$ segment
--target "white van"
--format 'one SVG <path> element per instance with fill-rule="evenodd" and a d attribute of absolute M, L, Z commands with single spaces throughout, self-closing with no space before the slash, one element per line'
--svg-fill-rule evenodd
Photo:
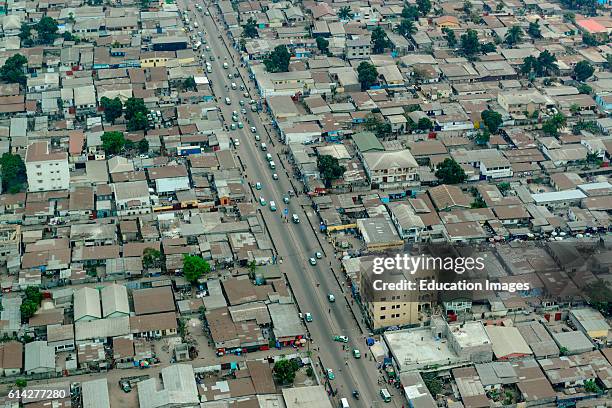
<path fill-rule="evenodd" d="M 341 400 L 340 407 L 343 408 L 350 408 L 347 398 L 341 398 Z"/>
<path fill-rule="evenodd" d="M 261 149 L 262 151 L 266 151 L 267 149 L 266 143 L 261 143 Z"/>
<path fill-rule="evenodd" d="M 272 161 L 272 155 L 268 153 L 267 155 L 266 153 L 266 160 L 269 161 L 267 162 Z"/>
<path fill-rule="evenodd" d="M 231 82 L 233 83 L 231 83 L 231 87 L 234 91 L 237 87 L 236 83 Z"/>
<path fill-rule="evenodd" d="M 225 98 L 225 102 L 227 105 L 231 105 L 231 101 L 229 97 L 227 97 Z"/>

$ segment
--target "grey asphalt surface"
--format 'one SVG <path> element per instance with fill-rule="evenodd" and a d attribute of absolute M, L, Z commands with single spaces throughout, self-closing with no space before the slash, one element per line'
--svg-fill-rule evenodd
<path fill-rule="evenodd" d="M 240 64 L 237 51 L 232 49 L 221 23 L 214 20 L 218 17 L 216 6 L 209 6 L 210 17 L 196 11 L 195 3 L 189 3 L 190 17 L 196 16 L 199 26 L 195 31 L 205 31 L 210 51 L 206 51 L 202 46 L 202 53 L 208 61 L 211 54 L 216 58 L 211 63 L 213 72 L 206 74 L 211 81 L 218 105 L 228 126 L 231 122 L 232 111 L 240 111 L 239 99 L 245 100 L 248 114 L 238 114 L 245 128 L 229 132 L 232 139 L 239 138 L 240 144 L 237 153 L 245 169 L 246 181 L 252 185 L 252 192 L 279 256 L 284 260 L 280 268 L 287 276 L 302 313 L 311 312 L 314 322 L 307 324 L 313 341 L 310 348 L 316 350 L 313 356 L 316 362 L 319 356 L 325 368 L 332 368 L 336 378 L 330 383 L 338 393 L 332 401 L 339 404 L 339 398 L 346 397 L 351 406 L 371 407 L 381 402 L 376 381 L 379 375 L 375 362 L 363 357 L 366 350 L 364 335 L 351 314 L 343 294 L 350 296 L 348 289 L 341 290 L 329 266 L 339 267 L 332 248 L 324 241 L 325 251 L 320 245 L 307 219 L 305 211 L 313 211 L 308 205 L 310 200 L 302 195 L 292 198 L 288 206 L 283 203 L 283 197 L 293 187 L 277 153 L 283 148 L 276 135 L 269 135 L 261 122 L 269 123 L 269 118 L 250 111 L 248 104 L 249 99 L 259 100 L 252 83 L 245 84 L 252 95 L 246 99 L 240 89 L 243 77 L 249 83 L 247 72 L 241 69 L 242 77 L 229 79 L 228 73 L 235 73 Z M 268 152 L 261 151 L 249 126 L 255 126 L 262 142 L 268 144 Z M 333 335 L 346 335 L 351 339 L 344 352 L 341 344 L 332 340 Z M 293 213 L 297 213 L 301 221 L 298 225 L 283 219 L 283 210 L 287 206 L 289 219 Z M 259 206 L 258 200 L 261 195 L 268 202 L 275 201 L 278 210 L 273 213 L 268 206 Z M 307 259 L 314 256 L 315 252 L 321 252 L 325 255 L 313 267 Z M 265 153 L 270 153 L 277 166 L 275 171 L 268 168 Z M 362 359 L 355 359 L 350 351 L 354 348 L 360 348 Z M 361 400 L 355 400 L 351 395 L 352 390 L 359 390 Z M 254 190 L 255 182 L 262 182 L 263 190 Z M 336 302 L 330 303 L 327 298 L 327 294 L 334 294 Z M 227 106 L 224 100 L 227 95 L 233 104 Z M 238 85 L 237 91 L 230 88 L 232 81 Z M 223 62 L 229 62 L 230 69 L 223 69 Z M 277 181 L 272 178 L 274 171 L 280 176 Z M 300 188 L 301 183 L 294 181 L 295 188 Z M 178 5 L 183 9 L 185 1 L 181 0 Z M 235 60 L 236 67 L 231 67 Z"/>

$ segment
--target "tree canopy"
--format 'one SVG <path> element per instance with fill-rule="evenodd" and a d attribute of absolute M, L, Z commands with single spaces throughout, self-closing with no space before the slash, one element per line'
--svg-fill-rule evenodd
<path fill-rule="evenodd" d="M 391 132 L 391 125 L 384 121 L 380 120 L 378 116 L 374 114 L 369 114 L 365 121 L 365 128 L 366 130 L 374 133 L 377 137 L 382 138 L 388 136 Z"/>
<path fill-rule="evenodd" d="M 154 248 L 148 247 L 143 250 L 142 263 L 144 268 L 161 268 L 161 252 Z"/>
<path fill-rule="evenodd" d="M 442 30 L 443 33 L 448 45 L 450 48 L 454 48 L 457 44 L 457 40 L 454 31 L 448 28 L 449 27 L 444 27 Z"/>
<path fill-rule="evenodd" d="M 530 22 L 528 27 L 527 32 L 532 38 L 537 39 L 542 38 L 541 29 L 540 30 L 539 20 L 534 21 L 536 22 Z"/>
<path fill-rule="evenodd" d="M 582 60 L 575 65 L 573 72 L 574 76 L 576 80 L 582 82 L 592 76 L 595 70 L 593 66 L 586 60 Z"/>
<path fill-rule="evenodd" d="M 354 15 L 352 12 L 350 7 L 348 6 L 344 6 L 340 8 L 338 12 L 338 17 L 342 20 L 347 20 L 352 19 Z"/>
<path fill-rule="evenodd" d="M 121 101 L 118 97 L 111 99 L 107 97 L 102 97 L 100 100 L 100 104 L 104 111 L 105 120 L 113 124 L 115 123 L 115 120 L 121 116 L 123 112 L 123 105 Z"/>
<path fill-rule="evenodd" d="M 521 28 L 520 27 L 515 25 L 515 26 L 510 27 L 505 36 L 505 43 L 509 45 L 509 46 L 513 46 L 516 44 L 521 42 L 523 36 L 523 32 Z"/>
<path fill-rule="evenodd" d="M 132 98 L 127 99 L 125 106 L 125 118 L 128 122 L 127 127 L 128 131 L 146 130 L 148 127 L 148 122 L 147 115 L 151 112 L 146 106 L 143 99 L 139 98 Z"/>
<path fill-rule="evenodd" d="M 57 32 L 58 30 L 58 26 L 57 21 L 52 18 L 48 16 L 44 16 L 35 26 L 38 36 L 39 41 L 44 44 L 52 44 L 58 36 Z"/>
<path fill-rule="evenodd" d="M 439 164 L 437 169 L 435 173 L 436 177 L 441 180 L 445 184 L 456 184 L 464 182 L 468 178 L 464 171 L 461 167 L 454 159 L 450 158 L 446 158 L 443 162 Z"/>
<path fill-rule="evenodd" d="M 431 1 L 429 0 L 416 0 L 417 7 L 422 16 L 426 16 L 430 11 L 432 7 Z"/>
<path fill-rule="evenodd" d="M 542 132 L 549 136 L 556 137 L 559 133 L 559 129 L 566 125 L 566 120 L 565 116 L 561 113 L 557 113 L 545 121 L 542 125 Z"/>
<path fill-rule="evenodd" d="M 273 369 L 274 377 L 282 384 L 292 384 L 295 378 L 296 373 L 300 367 L 295 360 L 282 359 L 277 361 L 274 365 Z"/>
<path fill-rule="evenodd" d="M 473 56 L 479 52 L 480 48 L 480 43 L 478 37 L 478 35 L 476 31 L 472 29 L 468 29 L 466 33 L 461 36 L 461 47 L 462 51 L 465 55 L 469 57 Z"/>
<path fill-rule="evenodd" d="M 397 28 L 398 33 L 404 37 L 408 37 L 416 33 L 417 29 L 413 21 L 409 19 L 402 19 L 399 24 Z"/>
<path fill-rule="evenodd" d="M 209 263 L 199 256 L 184 255 L 183 260 L 183 270 L 184 276 L 187 281 L 191 283 L 195 283 L 202 276 L 210 272 L 210 267 Z"/>
<path fill-rule="evenodd" d="M 126 144 L 126 140 L 122 132 L 118 131 L 108 131 L 103 134 L 101 138 L 102 143 L 102 147 L 106 154 L 116 154 L 120 153 Z"/>
<path fill-rule="evenodd" d="M 497 133 L 499 127 L 503 122 L 502 115 L 496 111 L 490 110 L 486 110 L 481 113 L 481 118 L 483 122 L 488 129 L 492 133 Z"/>
<path fill-rule="evenodd" d="M 252 38 L 258 37 L 258 34 L 256 21 L 253 17 L 249 17 L 246 22 L 243 28 L 243 34 L 245 37 Z"/>
<path fill-rule="evenodd" d="M 431 120 L 430 119 L 426 117 L 423 117 L 418 120 L 417 127 L 420 130 L 430 130 L 433 128 L 433 124 Z"/>
<path fill-rule="evenodd" d="M 529 56 L 524 59 L 520 69 L 521 73 L 528 75 L 543 76 L 551 74 L 559 70 L 556 64 L 557 60 L 556 57 L 547 50 L 543 50 L 538 57 Z"/>
<path fill-rule="evenodd" d="M 14 55 L 6 59 L 4 65 L 0 69 L 0 79 L 5 82 L 10 83 L 18 83 L 25 86 L 26 82 L 25 68 L 27 68 L 27 61 L 26 57 L 20 54 L 14 54 Z"/>
<path fill-rule="evenodd" d="M 358 75 L 358 79 L 361 84 L 361 89 L 364 91 L 369 89 L 372 85 L 376 83 L 378 76 L 378 71 L 374 65 L 366 61 L 362 61 L 357 68 Z"/>
<path fill-rule="evenodd" d="M 409 5 L 410 4 L 405 4 L 402 10 L 401 14 L 401 18 L 404 19 L 408 19 L 412 21 L 416 21 L 419 17 L 420 11 L 419 13 L 419 9 L 415 6 Z"/>
<path fill-rule="evenodd" d="M 317 38 L 316 36 L 316 41 L 317 47 L 321 53 L 325 55 L 329 54 L 329 42 L 326 38 L 319 36 Z"/>
<path fill-rule="evenodd" d="M 0 166 L 2 185 L 3 192 L 7 192 L 13 194 L 18 193 L 22 188 L 27 179 L 26 168 L 21 156 L 7 152 L 2 155 L 0 159 Z"/>
<path fill-rule="evenodd" d="M 327 187 L 331 187 L 331 182 L 338 179 L 342 178 L 347 168 L 341 165 L 340 165 L 337 158 L 329 155 L 322 155 L 318 157 L 317 162 L 318 169 Z"/>
<path fill-rule="evenodd" d="M 384 52 L 385 48 L 389 47 L 390 43 L 386 33 L 382 27 L 378 26 L 372 31 L 371 37 L 372 49 L 373 54 L 380 54 Z"/>
<path fill-rule="evenodd" d="M 20 307 L 21 316 L 23 321 L 26 321 L 34 315 L 38 309 L 43 297 L 38 287 L 30 286 L 26 288 L 25 297 Z"/>
<path fill-rule="evenodd" d="M 268 72 L 289 72 L 289 64 L 291 56 L 285 45 L 277 45 L 274 49 L 264 60 L 264 64 Z"/>

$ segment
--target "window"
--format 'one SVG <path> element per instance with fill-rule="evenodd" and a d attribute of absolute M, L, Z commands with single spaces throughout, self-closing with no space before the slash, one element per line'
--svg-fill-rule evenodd
<path fill-rule="evenodd" d="M 380 315 L 380 320 L 385 320 L 386 316 L 382 315 L 381 317 Z"/>
<path fill-rule="evenodd" d="M 380 309 L 381 311 L 385 311 L 386 309 L 385 305 L 384 307 L 383 305 Z"/>

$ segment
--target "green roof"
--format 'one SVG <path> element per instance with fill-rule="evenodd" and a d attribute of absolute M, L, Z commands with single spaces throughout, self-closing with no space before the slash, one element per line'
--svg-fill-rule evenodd
<path fill-rule="evenodd" d="M 382 144 L 375 135 L 374 133 L 370 132 L 361 132 L 353 135 L 353 139 L 356 145 L 358 150 L 362 153 L 373 151 L 384 151 L 384 148 Z"/>

